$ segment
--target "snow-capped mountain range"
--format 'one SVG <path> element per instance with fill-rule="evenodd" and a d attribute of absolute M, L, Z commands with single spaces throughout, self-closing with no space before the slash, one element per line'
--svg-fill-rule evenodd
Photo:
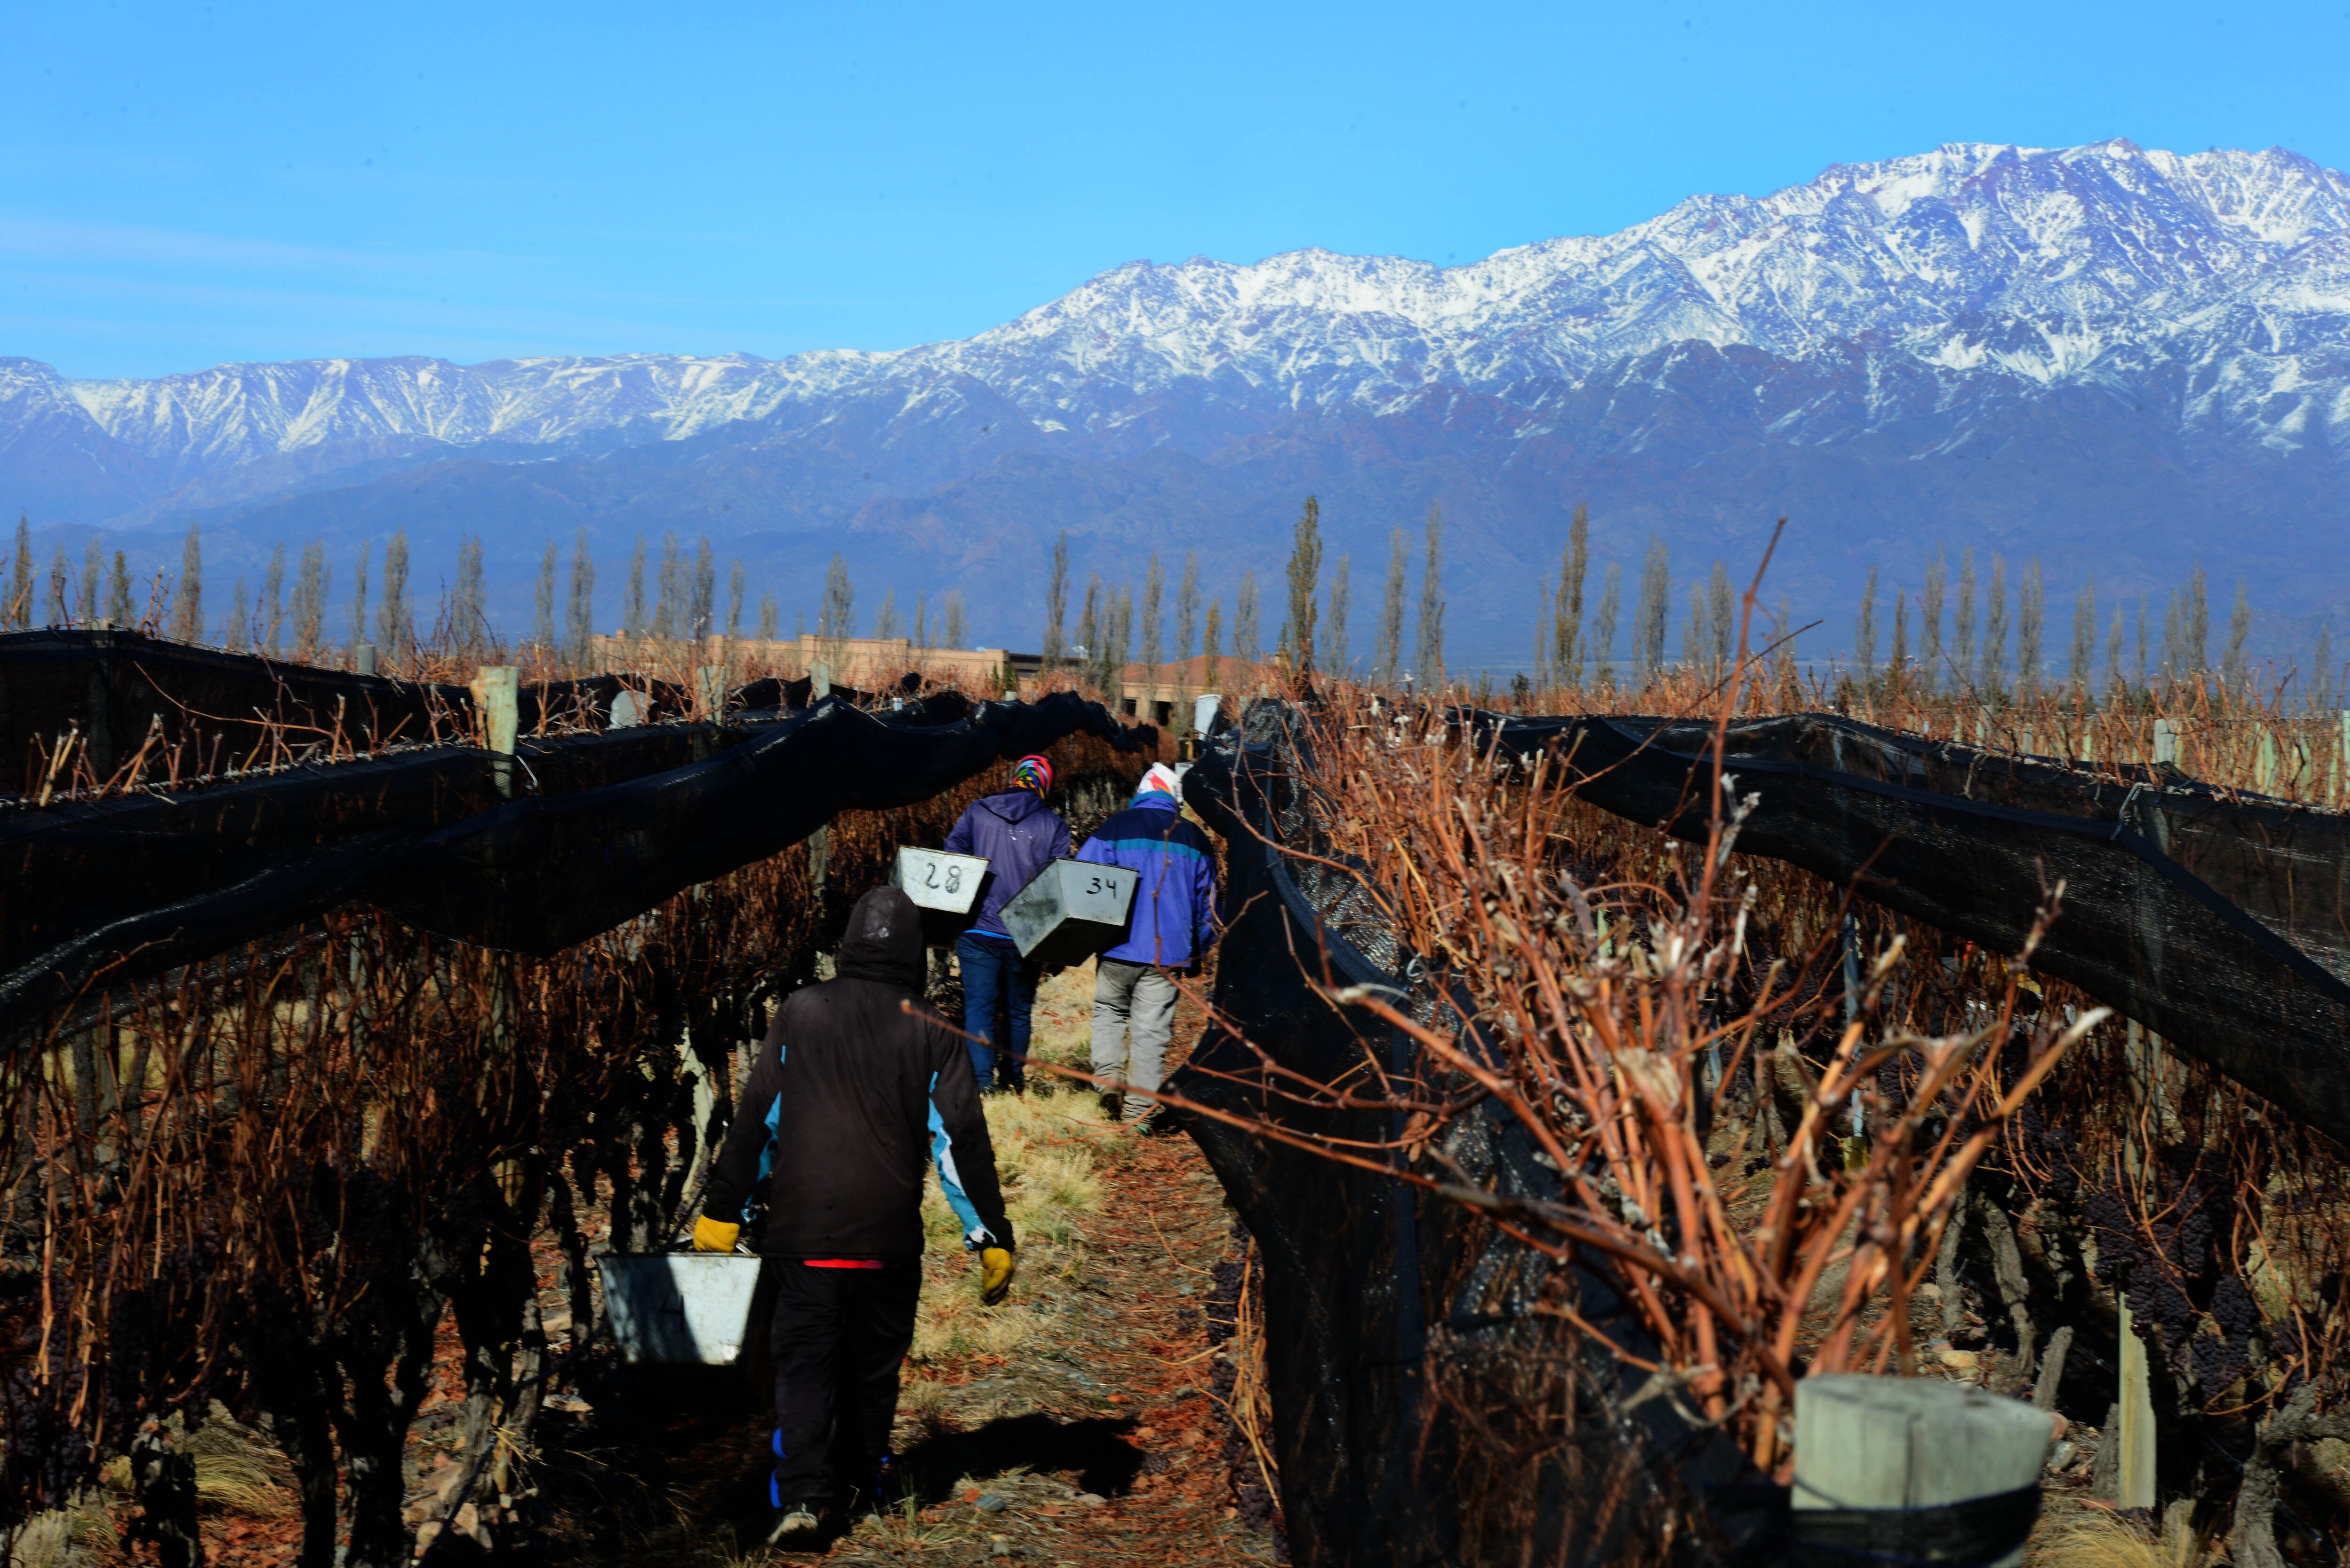
<path fill-rule="evenodd" d="M 1796 524 L 1783 584 L 1831 595 L 1874 559 L 1897 575 L 1933 540 L 2047 555 L 2053 598 L 2067 566 L 2155 588 L 2199 552 L 2223 574 L 2236 559 L 2291 612 L 2327 611 L 2350 578 L 2342 480 L 2350 476 L 2350 178 L 2282 150 L 2172 154 L 2116 141 L 2062 151 L 1971 144 L 1828 171 L 1769 197 L 1699 196 L 1617 234 L 1550 239 L 1461 266 L 1303 250 L 1252 264 L 1131 262 L 976 337 L 892 352 L 544 358 L 463 366 L 427 358 L 226 366 L 150 380 L 73 380 L 36 361 L 0 358 L 0 504 L 133 536 L 202 515 L 237 539 L 389 532 L 408 502 L 413 532 L 483 532 L 495 557 L 536 560 L 544 532 L 583 519 L 600 540 L 665 527 L 705 533 L 784 567 L 842 548 L 900 565 L 909 587 L 996 574 L 1014 640 L 1038 541 L 1067 526 L 1094 566 L 1115 576 L 1139 545 L 1201 547 L 1211 584 L 1278 559 L 1278 526 L 1315 489 L 1344 547 L 1384 557 L 1388 529 L 1440 499 L 1455 523 L 1454 624 L 1481 627 L 1488 595 L 1529 596 L 1569 504 L 1588 498 L 1599 537 L 1629 560 L 1654 530 L 1686 558 L 1746 560 L 1758 528 L 1783 511 Z M 1531 618 L 1513 599 L 1493 624 Z"/>

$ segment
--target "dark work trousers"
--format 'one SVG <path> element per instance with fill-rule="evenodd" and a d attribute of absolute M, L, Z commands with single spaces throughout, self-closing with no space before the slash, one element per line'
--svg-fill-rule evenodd
<path fill-rule="evenodd" d="M 983 1092 L 992 1087 L 1024 1091 L 1024 1059 L 1030 1046 L 1034 1004 L 1041 973 L 1039 967 L 1022 959 L 1012 940 L 969 931 L 958 940 L 956 950 L 964 999 L 964 1032 L 979 1088 Z"/>
<path fill-rule="evenodd" d="M 877 1466 L 888 1451 L 899 1386 L 900 1366 L 912 1337 L 922 1272 L 918 1260 L 902 1260 L 877 1268 L 821 1267 L 788 1259 L 777 1263 L 778 1284 L 771 1326 L 776 1420 L 771 1501 L 777 1509 L 806 1503 L 818 1511 L 851 1487 L 861 1492 L 872 1486 Z"/>

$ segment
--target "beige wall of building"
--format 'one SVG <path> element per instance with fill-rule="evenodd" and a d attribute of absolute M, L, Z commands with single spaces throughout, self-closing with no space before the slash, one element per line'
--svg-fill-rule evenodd
<path fill-rule="evenodd" d="M 809 672 L 818 661 L 829 661 L 834 682 L 860 690 L 876 690 L 917 670 L 931 680 L 957 685 L 972 695 L 991 694 L 1012 660 L 1005 649 L 916 649 L 909 639 L 847 639 L 830 644 L 812 635 L 790 639 L 729 639 L 719 635 L 692 641 L 671 641 L 598 635 L 591 637 L 591 659 L 600 672 L 645 671 L 681 680 L 694 666 L 726 665 L 736 680 L 748 672 L 779 673 L 795 677 Z"/>

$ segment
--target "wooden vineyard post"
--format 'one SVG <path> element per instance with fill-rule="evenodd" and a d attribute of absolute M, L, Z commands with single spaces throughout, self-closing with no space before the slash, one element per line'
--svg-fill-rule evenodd
<path fill-rule="evenodd" d="M 2117 1432 L 2107 1435 L 2119 1448 L 2115 1501 L 2121 1509 L 2156 1507 L 2156 1433 L 2146 1345 L 2136 1331 L 2126 1294 L 2119 1297 L 2120 1414 Z"/>
<path fill-rule="evenodd" d="M 824 906 L 830 833 L 828 825 L 813 832 L 808 838 L 808 861 L 814 903 L 819 913 Z M 811 708 L 831 693 L 831 667 L 828 661 L 819 660 L 811 665 L 809 701 Z M 817 978 L 828 980 L 833 977 L 835 959 L 831 953 L 819 950 L 816 959 Z"/>
<path fill-rule="evenodd" d="M 2037 1514 L 2039 1484 L 2054 1427 L 2049 1417 L 2023 1401 L 1939 1380 L 1833 1374 L 1804 1378 L 1796 1391 L 1796 1451 L 1792 1501 L 1795 1560 L 1915 1561 L 1929 1556 L 2011 1567 L 2022 1562 L 2023 1542 Z"/>

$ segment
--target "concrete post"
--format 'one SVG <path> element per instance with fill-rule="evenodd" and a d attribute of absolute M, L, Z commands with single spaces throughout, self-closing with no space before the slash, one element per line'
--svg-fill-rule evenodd
<path fill-rule="evenodd" d="M 723 716 L 725 704 L 727 668 L 723 664 L 698 666 L 696 670 L 696 694 L 697 718 L 708 722 L 718 722 Z"/>
<path fill-rule="evenodd" d="M 1941 1508 L 2037 1488 L 2054 1428 L 2049 1416 L 2019 1400 L 1939 1380 L 1837 1374 L 1809 1376 L 1797 1385 L 1795 1465 L 1792 1500 L 1797 1562 L 1811 1562 L 1806 1544 L 1828 1548 L 1839 1560 L 1873 1552 L 1877 1562 L 1924 1555 L 1922 1540 L 1905 1554 L 1892 1539 L 1853 1540 L 1870 1527 L 1869 1511 Z M 2021 1564 L 2031 1519 L 2019 1508 L 2013 1530 L 1992 1528 L 1998 1544 L 1981 1559 L 2002 1568 Z M 1950 1521 L 1893 1521 L 1882 1528 L 1936 1532 L 1936 1545 L 1950 1545 Z"/>
<path fill-rule="evenodd" d="M 471 688 L 476 709 L 476 734 L 484 748 L 498 755 L 494 766 L 500 793 L 512 796 L 513 789 L 512 757 L 516 748 L 518 731 L 518 668 L 514 666 L 479 666 Z"/>
<path fill-rule="evenodd" d="M 2177 765 L 2179 753 L 2178 730 L 2174 721 L 2159 718 L 2155 721 L 2153 729 L 2154 763 Z"/>
<path fill-rule="evenodd" d="M 2107 1437 L 2120 1445 L 2116 1502 L 2122 1509 L 2156 1507 L 2156 1431 L 2147 1359 L 2144 1341 L 2136 1332 L 2126 1295 L 2120 1297 L 2120 1417 L 2118 1432 Z"/>
<path fill-rule="evenodd" d="M 350 663 L 353 673 L 373 676 L 377 671 L 377 651 L 373 644 L 361 641 L 353 643 L 350 648 Z"/>

